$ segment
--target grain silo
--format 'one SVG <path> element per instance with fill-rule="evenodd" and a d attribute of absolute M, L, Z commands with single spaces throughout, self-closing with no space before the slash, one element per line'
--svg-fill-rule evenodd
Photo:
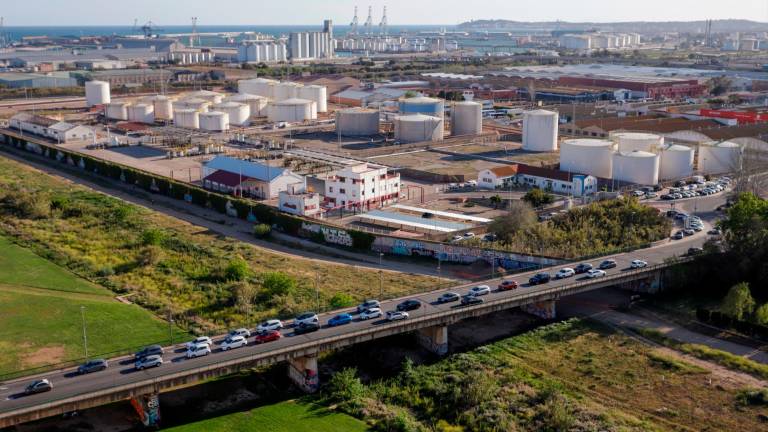
<path fill-rule="evenodd" d="M 235 102 L 224 102 L 224 103 L 213 105 L 212 108 L 216 111 L 222 112 L 228 114 L 229 124 L 235 126 L 244 126 L 248 124 L 251 114 L 249 105 Z"/>
<path fill-rule="evenodd" d="M 216 111 L 211 111 L 206 113 L 202 113 L 199 115 L 200 129 L 208 131 L 217 132 L 229 130 L 229 117 L 227 113 Z"/>
<path fill-rule="evenodd" d="M 174 125 L 178 127 L 193 129 L 200 129 L 200 112 L 194 109 L 178 109 L 174 111 Z"/>
<path fill-rule="evenodd" d="M 589 139 L 570 139 L 562 142 L 560 153 L 560 170 L 575 173 L 592 175 L 599 178 L 610 179 L 612 175 L 613 158 L 613 152 L 614 146 L 612 142 L 607 140 Z"/>
<path fill-rule="evenodd" d="M 631 152 L 618 152 L 613 155 L 613 179 L 633 184 L 642 185 L 655 185 L 659 183 L 660 159 L 658 154 L 641 151 L 633 151 Z"/>
<path fill-rule="evenodd" d="M 664 145 L 660 151 L 660 180 L 674 180 L 684 178 L 693 175 L 694 169 L 694 159 L 695 153 L 693 148 L 681 145 Z"/>
<path fill-rule="evenodd" d="M 445 104 L 444 100 L 440 99 L 425 97 L 416 97 L 412 98 L 404 98 L 399 100 L 399 112 L 405 115 L 416 114 L 420 114 L 428 116 L 438 117 L 442 119 L 444 118 L 444 110 Z"/>
<path fill-rule="evenodd" d="M 434 141 L 440 141 L 444 139 L 443 119 L 438 117 L 419 114 L 408 115 L 395 117 L 394 121 L 395 133 L 395 140 L 404 143 Z"/>
<path fill-rule="evenodd" d="M 558 113 L 544 110 L 524 111 L 523 118 L 523 149 L 536 152 L 552 152 L 557 150 L 558 146 Z"/>
<path fill-rule="evenodd" d="M 274 98 L 274 88 L 279 82 L 275 80 L 261 78 L 257 78 L 253 79 L 238 81 L 238 92 L 242 94 L 251 94 L 272 99 Z"/>
<path fill-rule="evenodd" d="M 119 120 L 128 120 L 128 108 L 131 104 L 124 102 L 114 102 L 106 105 L 106 116 L 108 119 Z"/>
<path fill-rule="evenodd" d="M 88 107 L 99 105 L 109 104 L 111 101 L 110 85 L 106 82 L 100 81 L 87 81 L 85 85 L 86 102 Z"/>
<path fill-rule="evenodd" d="M 637 132 L 616 132 L 610 134 L 610 138 L 617 144 L 617 148 L 619 152 L 630 152 L 634 151 L 655 152 L 664 145 L 664 137 L 659 135 L 649 133 Z"/>
<path fill-rule="evenodd" d="M 316 118 L 316 111 L 315 102 L 303 99 L 294 98 L 275 102 L 269 105 L 268 110 L 269 121 L 274 122 L 302 122 Z"/>
<path fill-rule="evenodd" d="M 380 113 L 376 110 L 361 108 L 351 108 L 342 110 L 336 112 L 336 130 L 340 135 L 349 136 L 372 136 L 379 134 L 379 125 Z"/>
<path fill-rule="evenodd" d="M 732 173 L 740 170 L 742 163 L 742 147 L 738 144 L 727 141 L 712 145 L 703 144 L 699 146 L 698 164 L 700 172 L 706 174 L 717 174 Z"/>
<path fill-rule="evenodd" d="M 152 104 L 144 103 L 140 103 L 133 105 L 129 106 L 127 110 L 128 114 L 128 120 L 134 122 L 145 123 L 149 124 L 154 122 L 154 108 Z"/>
<path fill-rule="evenodd" d="M 267 116 L 268 99 L 265 97 L 252 94 L 243 93 L 234 95 L 225 99 L 228 102 L 234 102 L 246 104 L 250 107 L 250 115 L 256 117 L 263 117 Z"/>
<path fill-rule="evenodd" d="M 327 89 L 325 86 L 313 85 L 305 86 L 299 88 L 298 93 L 298 97 L 304 99 L 310 100 L 315 102 L 317 106 L 317 112 L 324 113 L 328 111 L 327 104 Z"/>
<path fill-rule="evenodd" d="M 458 102 L 453 105 L 451 115 L 451 136 L 472 135 L 478 135 L 482 133 L 482 105 L 476 102 Z"/>

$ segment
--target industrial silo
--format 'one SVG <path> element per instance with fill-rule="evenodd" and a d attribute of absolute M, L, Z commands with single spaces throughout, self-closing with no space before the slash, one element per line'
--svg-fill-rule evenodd
<path fill-rule="evenodd" d="M 279 82 L 275 80 L 260 78 L 253 79 L 238 81 L 238 93 L 252 94 L 272 99 L 274 98 L 274 88 Z"/>
<path fill-rule="evenodd" d="M 174 125 L 178 127 L 193 129 L 200 129 L 200 112 L 194 109 L 179 109 L 174 111 Z"/>
<path fill-rule="evenodd" d="M 444 118 L 444 100 L 440 99 L 425 97 L 416 97 L 412 98 L 404 98 L 399 100 L 399 112 L 404 115 L 417 114 L 421 114 L 435 117 Z"/>
<path fill-rule="evenodd" d="M 202 130 L 217 132 L 229 130 L 229 116 L 227 113 L 216 111 L 211 111 L 209 112 L 199 114 L 199 125 Z"/>
<path fill-rule="evenodd" d="M 108 119 L 119 120 L 128 120 L 128 108 L 130 105 L 129 103 L 121 102 L 114 102 L 106 105 L 106 116 Z"/>
<path fill-rule="evenodd" d="M 557 150 L 558 146 L 558 113 L 544 110 L 535 110 L 531 111 L 526 111 L 523 116 L 523 150 L 539 152 L 552 152 Z"/>
<path fill-rule="evenodd" d="M 228 102 L 234 102 L 246 104 L 250 107 L 250 115 L 256 117 L 263 117 L 267 116 L 268 99 L 266 97 L 253 94 L 242 93 L 234 95 L 225 99 Z"/>
<path fill-rule="evenodd" d="M 562 142 L 560 152 L 560 170 L 575 173 L 592 175 L 599 178 L 610 179 L 612 175 L 613 157 L 614 146 L 612 142 L 607 140 L 589 139 L 570 139 Z"/>
<path fill-rule="evenodd" d="M 438 117 L 419 114 L 400 116 L 394 118 L 395 136 L 395 140 L 404 143 L 434 141 L 440 141 L 444 139 L 443 123 L 443 119 Z"/>
<path fill-rule="evenodd" d="M 198 99 L 206 101 L 212 104 L 217 104 L 222 102 L 224 95 L 216 92 L 204 90 L 200 90 L 189 93 L 185 95 L 185 99 Z"/>
<path fill-rule="evenodd" d="M 180 110 L 193 109 L 201 113 L 207 112 L 209 108 L 212 103 L 206 100 L 194 98 L 186 98 L 173 103 L 174 110 Z"/>
<path fill-rule="evenodd" d="M 286 100 L 291 99 L 299 98 L 299 92 L 303 85 L 298 83 L 288 82 L 280 82 L 274 86 L 274 95 L 273 99 L 278 102 Z"/>
<path fill-rule="evenodd" d="M 270 104 L 268 108 L 268 117 L 270 122 L 301 122 L 314 119 L 316 118 L 316 113 L 315 102 L 303 99 L 292 98 Z"/>
<path fill-rule="evenodd" d="M 229 124 L 235 126 L 244 126 L 248 124 L 251 113 L 249 105 L 235 102 L 224 102 L 224 103 L 213 105 L 212 108 L 216 111 L 222 112 L 227 114 L 229 119 Z"/>
<path fill-rule="evenodd" d="M 380 113 L 376 110 L 361 108 L 352 108 L 341 110 L 336 112 L 336 123 L 337 133 L 346 136 L 372 136 L 379 133 L 379 123 Z"/>
<path fill-rule="evenodd" d="M 323 113 L 327 112 L 327 89 L 325 86 L 313 85 L 305 86 L 299 88 L 298 93 L 298 97 L 304 99 L 310 100 L 315 102 L 317 106 L 317 111 Z"/>
<path fill-rule="evenodd" d="M 658 154 L 641 151 L 634 151 L 632 152 L 618 152 L 613 155 L 613 178 L 617 180 L 633 184 L 642 185 L 655 185 L 659 183 L 660 159 Z"/>
<path fill-rule="evenodd" d="M 147 102 L 151 102 L 153 106 L 155 119 L 164 120 L 173 120 L 173 104 L 172 99 L 167 96 L 161 95 L 150 97 Z"/>
<path fill-rule="evenodd" d="M 472 135 L 478 135 L 482 133 L 482 105 L 478 103 L 466 101 L 453 104 L 451 115 L 451 136 Z"/>
<path fill-rule="evenodd" d="M 727 141 L 712 145 L 701 144 L 699 148 L 698 163 L 699 171 L 705 174 L 719 174 L 735 172 L 741 170 L 742 152 L 742 147 L 738 144 Z"/>
<path fill-rule="evenodd" d="M 619 152 L 630 152 L 634 151 L 655 152 L 664 145 L 664 137 L 656 134 L 636 132 L 618 132 L 610 134 L 610 138 L 617 144 L 617 148 Z"/>
<path fill-rule="evenodd" d="M 664 145 L 660 151 L 660 179 L 665 180 L 674 180 L 684 178 L 693 175 L 694 167 L 694 159 L 695 153 L 693 148 L 681 145 Z"/>
<path fill-rule="evenodd" d="M 88 107 L 107 104 L 111 102 L 110 87 L 109 83 L 101 81 L 87 81 L 85 85 L 86 102 Z"/>
<path fill-rule="evenodd" d="M 145 123 L 149 124 L 154 122 L 154 108 L 152 104 L 144 103 L 137 103 L 139 104 L 132 105 L 127 108 L 128 120 L 134 122 Z"/>

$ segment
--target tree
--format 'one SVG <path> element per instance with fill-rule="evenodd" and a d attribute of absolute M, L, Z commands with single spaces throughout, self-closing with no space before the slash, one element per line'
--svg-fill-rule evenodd
<path fill-rule="evenodd" d="M 754 319 L 757 324 L 764 325 L 768 325 L 768 303 L 766 303 L 756 309 L 754 313 Z"/>
<path fill-rule="evenodd" d="M 268 272 L 263 274 L 261 278 L 261 284 L 266 293 L 271 297 L 278 296 L 287 295 L 295 291 L 297 284 L 293 278 L 281 272 L 274 271 L 276 272 Z"/>
<path fill-rule="evenodd" d="M 723 300 L 721 307 L 721 309 L 724 313 L 737 319 L 742 320 L 746 316 L 752 313 L 755 307 L 755 301 L 752 297 L 748 283 L 743 282 L 733 286 Z"/>
<path fill-rule="evenodd" d="M 517 233 L 526 230 L 536 223 L 537 216 L 531 205 L 526 202 L 520 201 L 510 201 L 510 210 L 508 214 L 497 218 L 490 224 L 488 230 L 496 235 L 504 242 L 510 243 Z"/>
<path fill-rule="evenodd" d="M 409 98 L 413 98 L 418 96 L 418 93 L 414 91 L 410 90 L 404 94 L 404 98 L 408 99 Z"/>
<path fill-rule="evenodd" d="M 531 189 L 523 198 L 523 200 L 529 203 L 536 208 L 551 204 L 554 202 L 554 196 L 551 194 L 540 189 Z"/>

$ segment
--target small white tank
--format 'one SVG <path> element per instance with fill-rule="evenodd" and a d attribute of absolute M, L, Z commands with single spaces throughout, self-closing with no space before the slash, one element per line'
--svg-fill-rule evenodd
<path fill-rule="evenodd" d="M 200 129 L 215 132 L 225 131 L 229 129 L 229 117 L 227 113 L 216 111 L 209 112 L 200 114 Z"/>
<path fill-rule="evenodd" d="M 523 118 L 523 149 L 536 152 L 553 152 L 557 150 L 558 146 L 558 121 L 559 117 L 556 112 L 542 110 L 524 111 Z"/>
<path fill-rule="evenodd" d="M 191 109 L 179 109 L 174 111 L 174 125 L 181 128 L 198 129 L 200 128 L 200 122 L 199 118 L 200 114 L 197 110 Z"/>
<path fill-rule="evenodd" d="M 209 108 L 212 103 L 208 101 L 200 99 L 190 98 L 192 99 L 184 99 L 174 102 L 173 105 L 174 110 L 178 110 L 193 109 L 201 113 L 207 112 Z"/>
<path fill-rule="evenodd" d="M 235 102 L 225 102 L 211 107 L 216 111 L 222 112 L 227 114 L 229 118 L 229 124 L 235 126 L 244 126 L 248 124 L 251 113 L 249 105 Z"/>
<path fill-rule="evenodd" d="M 304 99 L 314 101 L 317 105 L 317 111 L 321 113 L 327 112 L 327 89 L 325 86 L 313 85 L 299 87 L 298 93 L 298 97 Z"/>
<path fill-rule="evenodd" d="M 210 102 L 212 104 L 217 104 L 222 102 L 224 95 L 220 93 L 204 90 L 200 90 L 189 93 L 185 95 L 185 99 L 198 99 Z"/>
<path fill-rule="evenodd" d="M 336 112 L 336 127 L 337 133 L 346 136 L 372 136 L 379 134 L 379 121 L 380 113 L 376 110 L 361 108 L 351 108 L 342 110 Z"/>
<path fill-rule="evenodd" d="M 129 103 L 121 102 L 114 102 L 106 105 L 106 116 L 108 119 L 119 120 L 128 120 L 128 108 L 130 105 Z"/>
<path fill-rule="evenodd" d="M 452 107 L 451 120 L 451 136 L 472 135 L 478 135 L 482 133 L 482 105 L 477 102 L 456 102 Z"/>
<path fill-rule="evenodd" d="M 717 174 L 732 173 L 741 170 L 742 164 L 742 146 L 736 143 L 727 141 L 712 145 L 700 144 L 698 160 L 699 171 L 705 174 Z"/>
<path fill-rule="evenodd" d="M 638 185 L 644 185 L 648 186 L 658 184 L 659 179 L 660 161 L 659 155 L 654 153 L 639 151 L 623 153 L 618 152 L 613 155 L 613 178 L 625 182 Z"/>
<path fill-rule="evenodd" d="M 663 180 L 675 180 L 691 176 L 694 171 L 694 160 L 695 152 L 693 148 L 681 145 L 666 145 L 661 148 L 660 155 L 661 159 L 660 164 L 660 178 Z"/>
<path fill-rule="evenodd" d="M 442 118 L 418 114 L 408 115 L 395 117 L 394 121 L 395 131 L 395 140 L 404 143 L 434 141 L 442 141 L 444 137 L 444 126 Z"/>
<path fill-rule="evenodd" d="M 562 142 L 560 153 L 560 170 L 573 173 L 586 174 L 605 179 L 610 179 L 612 176 L 613 155 L 614 145 L 611 141 L 594 139 L 570 139 Z"/>
<path fill-rule="evenodd" d="M 616 132 L 610 134 L 610 138 L 617 144 L 617 148 L 619 152 L 630 152 L 634 151 L 655 152 L 659 150 L 664 145 L 664 137 L 656 134 L 635 132 Z"/>
<path fill-rule="evenodd" d="M 225 99 L 228 102 L 234 102 L 246 104 L 250 107 L 250 115 L 256 117 L 263 117 L 267 116 L 268 99 L 265 97 L 252 94 L 247 94 L 243 93 L 234 95 Z"/>
<path fill-rule="evenodd" d="M 100 81 L 89 81 L 85 83 L 86 102 L 88 107 L 99 105 L 109 104 L 111 101 L 110 85 L 106 82 Z"/>
<path fill-rule="evenodd" d="M 280 82 L 274 86 L 274 100 L 278 102 L 286 100 L 299 98 L 299 89 L 304 86 L 298 83 L 288 82 Z"/>
<path fill-rule="evenodd" d="M 154 108 L 152 104 L 144 103 L 137 103 L 139 104 L 132 105 L 128 107 L 128 120 L 133 122 L 144 123 L 149 124 L 154 123 Z"/>

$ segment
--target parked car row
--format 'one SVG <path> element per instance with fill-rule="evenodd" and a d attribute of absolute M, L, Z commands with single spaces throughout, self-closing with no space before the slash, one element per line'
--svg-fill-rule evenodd
<path fill-rule="evenodd" d="M 663 194 L 660 198 L 664 200 L 673 200 L 711 195 L 725 190 L 730 184 L 732 180 L 728 177 L 722 177 L 714 181 L 707 182 L 702 180 L 701 183 L 686 184 L 682 183 L 677 183 L 678 186 L 670 188 L 667 194 Z"/>

